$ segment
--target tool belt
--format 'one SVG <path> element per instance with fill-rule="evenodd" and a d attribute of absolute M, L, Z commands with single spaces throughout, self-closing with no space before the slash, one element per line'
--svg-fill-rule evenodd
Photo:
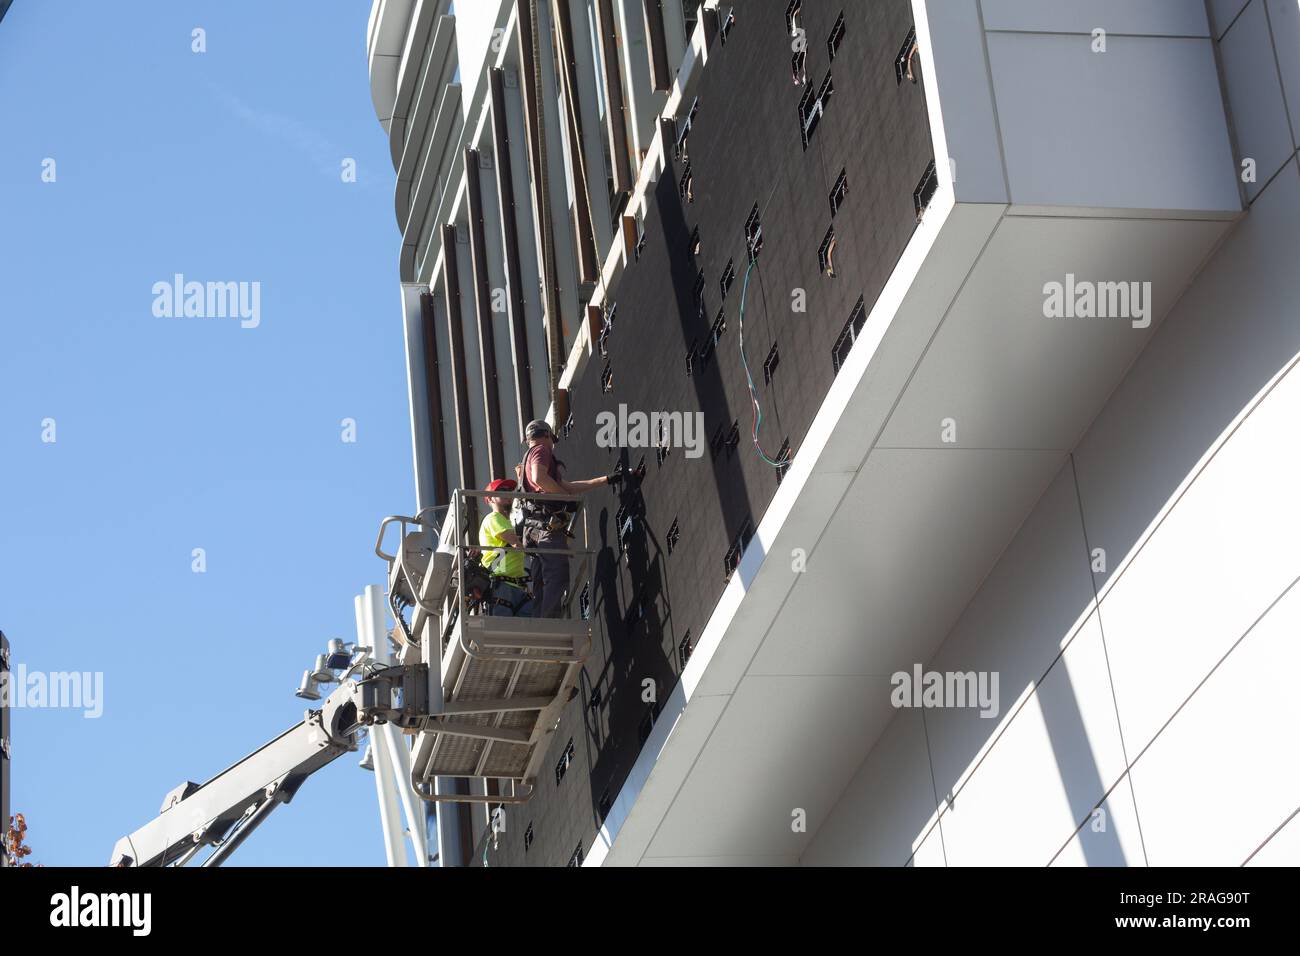
<path fill-rule="evenodd" d="M 525 535 L 530 530 L 537 534 L 562 532 L 569 537 L 574 537 L 569 527 L 578 509 L 578 502 L 568 502 L 538 501 L 523 497 L 520 501 L 523 518 L 520 529 Z M 537 493 L 539 489 L 533 487 L 525 478 L 524 487 L 525 492 Z"/>
<path fill-rule="evenodd" d="M 517 577 L 496 576 L 492 578 L 492 587 L 483 600 L 491 605 L 508 608 L 512 614 L 517 614 L 520 608 L 532 599 L 532 595 L 525 586 L 529 576 Z M 518 591 L 518 600 L 513 600 L 502 595 L 503 589 L 498 589 L 499 582 L 507 585 L 510 590 Z"/>
<path fill-rule="evenodd" d="M 526 535 L 531 531 L 536 537 L 546 533 L 562 533 L 569 537 L 574 537 L 569 527 L 576 512 L 576 502 L 573 506 L 563 505 L 558 506 L 535 504 L 525 500 L 522 525 L 523 534 Z"/>
<path fill-rule="evenodd" d="M 562 533 L 571 538 L 575 535 L 569 530 L 570 518 L 566 513 L 544 513 L 526 514 L 523 523 L 525 536 L 531 531 L 536 538 L 547 533 Z"/>

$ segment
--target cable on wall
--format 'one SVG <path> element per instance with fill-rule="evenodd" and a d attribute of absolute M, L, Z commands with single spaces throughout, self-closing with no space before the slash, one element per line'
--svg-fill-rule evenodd
<path fill-rule="evenodd" d="M 751 273 L 757 265 L 757 258 L 751 257 L 743 279 L 739 310 L 739 346 L 742 363 L 746 376 L 754 417 L 751 437 L 756 453 L 767 464 L 776 468 L 782 468 L 789 464 L 789 452 L 779 460 L 774 460 L 765 453 L 759 439 L 759 433 L 762 422 L 762 413 L 757 391 L 744 348 L 744 312 L 748 286 Z"/>

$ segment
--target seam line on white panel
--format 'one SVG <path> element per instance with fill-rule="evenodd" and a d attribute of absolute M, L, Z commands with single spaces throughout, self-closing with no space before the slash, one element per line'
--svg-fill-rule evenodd
<path fill-rule="evenodd" d="M 1134 759 L 1130 769 L 1136 765 L 1145 753 L 1149 751 L 1154 744 L 1197 693 L 1223 664 L 1229 656 L 1255 629 L 1260 623 L 1289 593 L 1300 581 L 1300 576 L 1296 576 L 1259 614 L 1244 632 L 1238 637 L 1170 715 Z"/>
<path fill-rule="evenodd" d="M 1121 786 L 1130 775 L 1129 768 L 1125 769 L 1110 788 L 1104 792 L 1100 798 L 1077 825 L 1061 846 L 1057 850 L 1046 865 L 1050 867 L 1076 837 L 1091 818 L 1093 813 L 1109 800 L 1114 792 Z"/>
<path fill-rule="evenodd" d="M 977 0 L 976 7 L 979 24 L 981 47 L 990 103 L 993 114 L 994 128 L 1008 208 L 1014 201 L 1010 185 L 1005 148 L 993 76 L 992 62 L 988 44 L 988 32 L 986 28 L 982 5 L 983 0 Z M 954 199 L 956 190 L 954 185 Z"/>
<path fill-rule="evenodd" d="M 1264 194 L 1270 185 L 1281 176 L 1286 169 L 1292 164 L 1300 150 L 1293 149 L 1293 151 L 1280 165 L 1264 182 L 1253 198 L 1248 198 L 1248 206 L 1253 206 Z"/>
<path fill-rule="evenodd" d="M 1300 355 L 1286 365 L 1263 392 L 1257 396 L 1227 433 L 1221 435 L 1208 445 L 1214 450 L 1194 472 L 1183 478 L 1186 483 L 1175 499 L 1166 502 L 1162 509 L 1164 513 L 1125 557 L 1122 568 L 1107 577 L 1103 585 L 1099 586 L 1099 603 L 1104 601 L 1125 575 L 1194 485 L 1228 445 L 1232 439 L 1277 387 L 1300 366 Z"/>
<path fill-rule="evenodd" d="M 1008 714 L 1005 721 L 981 746 L 982 751 L 964 773 L 965 777 L 950 793 L 954 810 L 956 801 L 974 779 L 977 772 L 1003 737 L 1009 732 L 1015 721 L 1031 700 L 1035 697 L 1055 666 L 1062 661 L 1065 653 L 1096 614 L 1095 605 L 1070 633 L 1042 674 L 1033 682 L 1029 690 Z M 993 564 L 994 569 L 1002 561 L 1000 556 Z M 940 812 L 941 816 L 949 811 L 945 805 Z M 964 608 L 958 619 L 966 616 Z M 975 595 L 984 588 L 982 582 Z"/>
<path fill-rule="evenodd" d="M 1296 817 L 1300 812 L 1300 807 L 1298 807 L 1272 831 L 1258 847 L 1247 856 L 1240 865 L 1244 867 Z"/>
<path fill-rule="evenodd" d="M 649 850 L 676 804 L 684 787 L 711 741 L 713 736 L 724 719 L 727 711 L 733 702 L 729 699 L 719 713 L 699 749 L 692 758 L 687 769 L 668 804 L 645 844 L 645 849 L 638 854 L 637 864 L 649 857 Z"/>
<path fill-rule="evenodd" d="M 1048 867 L 1053 863 L 1068 846 L 1071 841 L 1073 841 L 1083 827 L 1087 823 L 1092 811 L 1094 811 L 1105 803 L 1124 780 L 1127 777 L 1131 778 L 1131 774 L 1132 766 L 1128 766 L 1122 775 L 1117 779 L 1114 785 L 1112 785 L 1110 789 L 1105 792 L 1096 804 L 1076 827 L 1076 828 L 1056 852 L 1048 863 Z M 1260 616 L 1260 618 L 1256 620 L 1238 640 L 1229 651 L 1225 654 L 1223 659 L 1226 659 L 1227 655 L 1231 653 L 1232 649 L 1235 648 L 1256 625 L 1260 619 L 1266 615 L 1282 598 L 1297 582 L 1300 582 L 1300 578 L 1297 578 L 1290 586 L 1279 595 L 1277 599 L 1269 605 L 1269 608 L 1264 611 Z M 1240 865 L 1244 866 L 1256 853 L 1276 835 L 1297 813 L 1300 813 L 1300 808 L 1295 812 L 1275 830 L 1251 855 Z M 1205 683 L 1219 665 L 1217 663 L 1214 668 L 1206 676 L 1192 693 L 1184 703 L 1180 706 L 1178 710 L 1181 710 L 1184 705 L 1190 700 L 1192 695 L 1194 695 L 1201 685 Z M 1155 740 L 1163 731 L 1173 719 L 1177 715 L 1178 711 L 1175 711 L 1174 715 L 1171 716 L 1164 726 L 1157 732 L 1156 736 L 1152 739 L 1151 743 L 1154 743 Z M 1142 752 L 1138 754 L 1137 758 L 1135 758 L 1133 766 L 1139 761 L 1144 753 L 1151 747 L 1149 743 L 1146 748 L 1145 746 Z M 1134 796 L 1134 806 L 1136 812 L 1136 800 Z M 1130 791 L 1132 794 L 1132 785 L 1130 781 Z M 1218 663 L 1222 663 L 1222 659 L 1221 661 Z M 1144 851 L 1145 853 L 1145 846 Z"/>
<path fill-rule="evenodd" d="M 935 827 L 931 831 L 938 830 L 945 867 L 949 866 L 946 851 L 946 845 L 943 835 L 942 818 L 943 814 L 939 801 L 934 773 L 934 766 L 924 708 L 920 713 L 926 748 L 927 761 L 929 768 L 936 809 L 936 820 Z M 910 859 L 914 861 L 915 855 L 915 849 Z"/>
<path fill-rule="evenodd" d="M 1217 41 L 1221 43 L 1226 34 L 1237 22 L 1248 7 L 1250 0 L 1246 1 L 1233 17 L 1231 21 L 1223 29 L 1217 37 Z"/>
<path fill-rule="evenodd" d="M 1283 80 L 1283 75 L 1277 51 L 1276 40 L 1272 26 L 1269 5 L 1266 1 L 1263 7 L 1266 28 L 1280 92 L 1282 99 L 1289 133 L 1290 133 L 1294 157 L 1297 144 L 1296 133 L 1287 96 L 1286 86 Z"/>
<path fill-rule="evenodd" d="M 1126 770 L 1131 766 L 1127 750 L 1113 674 L 1109 658 L 1096 573 L 1092 569 L 1092 550 L 1087 528 L 1086 517 L 1074 456 L 1072 451 L 1069 458 L 1072 479 L 1085 549 L 1084 559 L 1088 572 L 1099 633 L 1112 701 L 1112 706 L 1121 746 L 1121 752 Z M 1136 796 L 1130 774 L 1129 785 L 1145 866 L 1149 864 Z"/>

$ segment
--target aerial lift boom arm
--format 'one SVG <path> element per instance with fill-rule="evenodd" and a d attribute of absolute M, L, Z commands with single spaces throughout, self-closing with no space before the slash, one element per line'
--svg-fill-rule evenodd
<path fill-rule="evenodd" d="M 289 802 L 306 779 L 345 753 L 357 750 L 357 735 L 363 726 L 387 721 L 409 727 L 426 709 L 426 668 L 418 665 L 379 667 L 360 680 L 346 679 L 327 697 L 320 710 L 306 712 L 305 719 L 202 785 L 186 782 L 167 795 L 157 818 L 116 843 L 111 861 L 116 866 L 150 866 L 185 865 L 205 846 L 217 847 L 202 865 L 218 867 L 279 804 Z"/>

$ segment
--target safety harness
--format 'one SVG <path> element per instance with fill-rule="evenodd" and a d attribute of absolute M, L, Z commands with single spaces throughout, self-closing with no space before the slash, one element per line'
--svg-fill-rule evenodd
<path fill-rule="evenodd" d="M 503 544 L 486 569 L 490 582 L 479 600 L 480 605 L 488 605 L 510 608 L 512 615 L 517 615 L 519 610 L 533 597 L 528 587 L 531 577 L 528 573 L 520 576 L 509 576 L 496 574 L 495 570 L 506 557 L 506 549 Z M 519 593 L 519 599 L 515 602 L 502 595 L 501 583 Z"/>
<path fill-rule="evenodd" d="M 562 533 L 570 538 L 574 537 L 570 527 L 576 510 L 576 502 L 557 503 L 539 502 L 523 497 L 521 506 L 523 516 L 519 529 L 527 547 L 527 534 L 530 530 L 537 536 L 547 533 Z M 527 468 L 522 468 L 521 475 L 524 491 L 531 494 L 539 494 L 543 492 L 528 479 Z M 563 462 L 553 458 L 558 470 L 563 467 Z"/>

